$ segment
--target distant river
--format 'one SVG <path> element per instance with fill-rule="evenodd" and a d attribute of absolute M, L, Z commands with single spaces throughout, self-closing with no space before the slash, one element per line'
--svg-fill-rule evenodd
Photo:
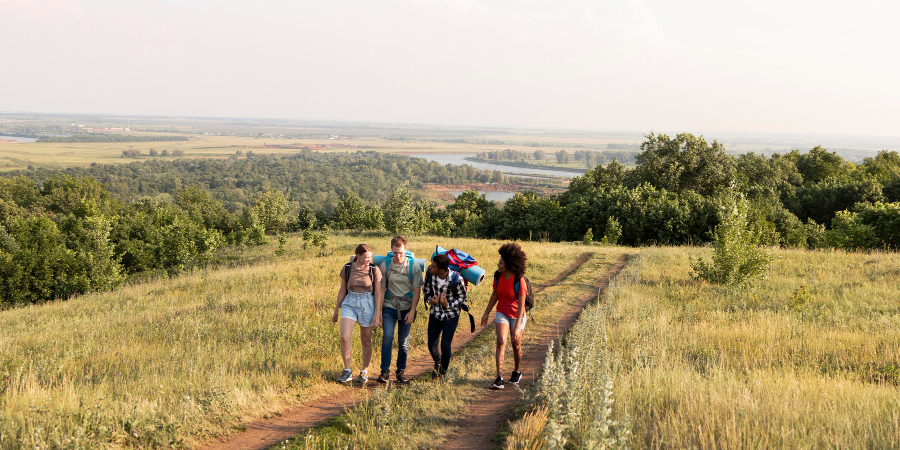
<path fill-rule="evenodd" d="M 12 140 L 19 141 L 25 143 L 32 143 L 37 141 L 37 139 L 35 138 L 24 137 L 8 136 L 4 136 L 0 135 L 0 140 Z"/>
<path fill-rule="evenodd" d="M 521 175 L 529 174 L 562 177 L 574 177 L 583 175 L 583 173 L 567 171 L 561 171 L 509 166 L 496 164 L 468 161 L 463 158 L 475 156 L 475 154 L 455 153 L 409 153 L 408 155 L 412 157 L 418 157 L 437 162 L 441 164 L 468 165 L 483 170 L 498 170 L 508 174 Z"/>
<path fill-rule="evenodd" d="M 479 191 L 480 194 L 484 194 L 487 200 L 491 201 L 495 201 L 504 202 L 508 200 L 514 196 L 516 192 L 506 191 Z M 446 191 L 456 196 L 461 194 L 465 191 Z"/>

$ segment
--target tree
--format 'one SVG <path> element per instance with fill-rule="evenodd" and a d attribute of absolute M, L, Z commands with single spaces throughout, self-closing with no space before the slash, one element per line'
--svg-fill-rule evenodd
<path fill-rule="evenodd" d="M 394 190 L 384 204 L 383 209 L 384 227 L 392 234 L 403 234 L 411 232 L 415 229 L 415 222 L 417 215 L 413 203 L 413 199 L 412 195 L 409 191 L 409 184 L 404 182 Z"/>
<path fill-rule="evenodd" d="M 359 196 L 352 192 L 347 192 L 341 199 L 333 214 L 332 225 L 338 229 L 356 229 L 360 230 L 365 228 L 366 216 L 366 208 Z"/>
<path fill-rule="evenodd" d="M 288 223 L 291 206 L 283 192 L 279 190 L 263 192 L 255 199 L 253 207 L 267 233 L 272 234 L 283 231 Z"/>
<path fill-rule="evenodd" d="M 650 133 L 641 145 L 642 152 L 636 158 L 637 166 L 633 173 L 637 183 L 644 182 L 673 192 L 692 191 L 702 195 L 711 195 L 728 187 L 735 177 L 735 159 L 725 153 L 724 147 L 715 140 L 710 146 L 702 136 L 698 137 L 687 133 L 678 134 L 674 139 L 662 134 Z"/>
<path fill-rule="evenodd" d="M 804 183 L 818 183 L 832 177 L 846 174 L 846 164 L 845 160 L 834 152 L 829 152 L 821 146 L 816 146 L 805 154 L 800 154 L 796 150 L 792 153 L 796 159 L 797 169 L 803 177 Z"/>
<path fill-rule="evenodd" d="M 569 161 L 569 155 L 563 148 L 556 153 L 556 158 L 558 163 L 561 164 L 567 164 Z"/>
<path fill-rule="evenodd" d="M 535 150 L 533 154 L 534 159 L 539 160 L 543 160 L 545 156 L 545 154 L 543 150 L 537 149 L 539 150 Z"/>
<path fill-rule="evenodd" d="M 868 157 L 864 159 L 863 166 L 864 171 L 871 176 L 875 177 L 881 184 L 886 185 L 899 178 L 900 178 L 900 154 L 896 151 L 881 150 L 876 157 Z"/>
<path fill-rule="evenodd" d="M 457 196 L 453 204 L 448 205 L 446 209 L 454 226 L 452 231 L 459 236 L 476 236 L 475 230 L 478 221 L 485 212 L 491 209 L 495 209 L 494 203 L 487 200 L 485 194 L 480 194 L 475 188 L 464 192 Z"/>
<path fill-rule="evenodd" d="M 507 239 L 538 240 L 557 238 L 559 221 L 561 217 L 562 211 L 557 200 L 545 197 L 540 197 L 531 192 L 517 193 L 505 203 L 503 209 L 503 225 L 498 237 Z"/>
<path fill-rule="evenodd" d="M 765 250 L 759 247 L 759 233 L 749 226 L 747 213 L 749 204 L 740 194 L 729 192 L 726 196 L 724 216 L 722 223 L 715 228 L 713 247 L 713 255 L 709 263 L 701 258 L 690 263 L 693 270 L 692 277 L 713 283 L 737 286 L 763 274 L 767 269 L 772 258 Z"/>

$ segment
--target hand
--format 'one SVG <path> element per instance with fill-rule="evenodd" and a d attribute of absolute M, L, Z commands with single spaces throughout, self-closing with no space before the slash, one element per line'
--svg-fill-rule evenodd
<path fill-rule="evenodd" d="M 522 329 L 517 326 L 515 330 L 513 332 L 513 339 L 520 342 L 523 333 L 523 329 Z"/>
<path fill-rule="evenodd" d="M 440 298 L 440 302 L 442 306 L 446 308 L 447 307 L 449 306 L 447 298 L 446 293 L 442 293 Z"/>
<path fill-rule="evenodd" d="M 332 319 L 332 322 L 336 323 L 338 322 L 339 314 L 339 309 L 337 308 L 335 308 Z"/>
<path fill-rule="evenodd" d="M 406 316 L 405 324 L 409 325 L 413 323 L 414 322 L 416 313 L 414 309 L 413 308 Z"/>
<path fill-rule="evenodd" d="M 383 318 L 381 313 L 379 312 L 377 312 L 375 316 L 375 321 L 374 326 L 379 327 L 381 327 L 383 324 Z"/>
<path fill-rule="evenodd" d="M 484 314 L 481 319 L 481 327 L 483 328 L 487 326 L 488 320 L 488 315 L 486 314 Z"/>

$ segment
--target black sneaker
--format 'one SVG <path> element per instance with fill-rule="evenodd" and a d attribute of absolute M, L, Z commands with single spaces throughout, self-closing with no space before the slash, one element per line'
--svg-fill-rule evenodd
<path fill-rule="evenodd" d="M 396 382 L 400 384 L 403 384 L 408 382 L 408 380 L 405 376 L 403 370 L 397 370 L 396 373 Z"/>
<path fill-rule="evenodd" d="M 494 382 L 491 386 L 490 389 L 496 390 L 498 389 L 502 389 L 505 387 L 505 383 L 502 377 L 498 376 Z"/>
<path fill-rule="evenodd" d="M 520 381 L 522 375 L 521 371 L 513 371 L 511 377 L 509 381 L 509 383 L 518 385 Z"/>
<path fill-rule="evenodd" d="M 439 362 L 434 365 L 432 373 L 432 379 L 436 379 L 441 377 L 441 366 Z"/>
<path fill-rule="evenodd" d="M 388 382 L 389 378 L 389 372 L 385 370 L 381 370 L 379 377 L 376 380 L 378 383 L 385 384 Z"/>

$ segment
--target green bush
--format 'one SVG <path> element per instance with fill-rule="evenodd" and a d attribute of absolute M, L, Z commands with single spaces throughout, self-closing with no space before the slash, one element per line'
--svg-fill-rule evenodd
<path fill-rule="evenodd" d="M 772 258 L 765 250 L 759 247 L 759 232 L 749 226 L 747 214 L 748 202 L 741 195 L 730 192 L 726 198 L 722 223 L 715 229 L 713 245 L 714 252 L 710 263 L 700 258 L 695 262 L 691 260 L 692 276 L 696 279 L 702 279 L 713 283 L 734 286 L 742 284 L 755 277 L 763 275 L 767 269 Z"/>

